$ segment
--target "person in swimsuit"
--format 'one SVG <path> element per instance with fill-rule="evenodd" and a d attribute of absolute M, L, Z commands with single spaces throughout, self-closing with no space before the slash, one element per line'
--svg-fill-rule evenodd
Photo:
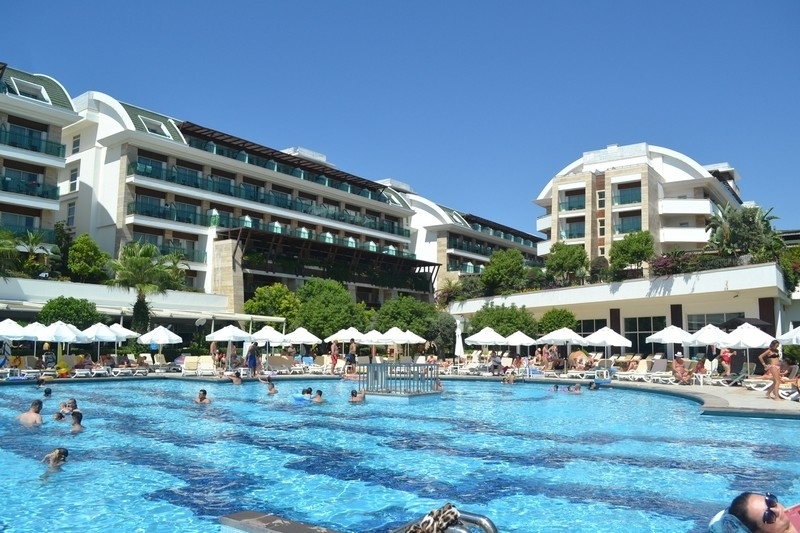
<path fill-rule="evenodd" d="M 782 380 L 779 359 L 779 354 L 778 350 L 780 345 L 777 340 L 773 340 L 767 349 L 758 356 L 759 360 L 764 367 L 764 375 L 770 377 L 773 382 L 772 386 L 768 389 L 766 396 L 778 401 L 783 400 L 779 393 Z M 769 362 L 765 361 L 767 358 Z"/>
<path fill-rule="evenodd" d="M 748 531 L 768 533 L 778 532 L 785 533 L 798 533 L 797 529 L 791 522 L 786 508 L 778 502 L 777 497 L 770 493 L 762 494 L 746 492 L 740 494 L 732 501 L 730 506 L 727 510 L 728 514 L 734 516 Z"/>
<path fill-rule="evenodd" d="M 330 348 L 331 366 L 331 370 L 330 375 L 334 375 L 334 371 L 338 362 L 338 357 L 339 351 L 338 344 L 338 340 L 334 340 Z"/>

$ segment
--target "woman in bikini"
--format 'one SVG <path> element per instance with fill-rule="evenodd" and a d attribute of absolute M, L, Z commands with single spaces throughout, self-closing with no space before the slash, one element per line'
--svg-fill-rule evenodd
<path fill-rule="evenodd" d="M 764 367 L 764 374 L 769 376 L 773 382 L 772 386 L 768 390 L 766 396 L 778 401 L 783 400 L 779 393 L 780 386 L 782 379 L 780 371 L 779 356 L 778 348 L 780 347 L 778 340 L 773 340 L 765 351 L 758 356 L 759 360 Z M 769 358 L 769 363 L 764 360 Z"/>

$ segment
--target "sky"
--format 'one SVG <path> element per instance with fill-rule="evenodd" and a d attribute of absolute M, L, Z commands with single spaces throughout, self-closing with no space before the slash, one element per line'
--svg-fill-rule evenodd
<path fill-rule="evenodd" d="M 89 90 L 104 92 L 119 100 L 278 149 L 301 146 L 322 153 L 340 170 L 371 180 L 396 178 L 435 202 L 535 234 L 535 219 L 545 211 L 532 202 L 554 175 L 588 151 L 641 142 L 677 150 L 704 165 L 727 162 L 739 171 L 742 197 L 774 212 L 778 230 L 800 229 L 798 167 L 788 164 L 800 151 L 800 1 L 679 0 L 671 1 L 522 0 L 492 1 L 457 0 L 324 0 L 184 1 L 142 0 L 111 9 L 112 2 L 78 0 L 58 3 L 13 2 L 3 6 L 5 20 L 0 60 L 19 70 L 53 76 L 75 97 Z"/>

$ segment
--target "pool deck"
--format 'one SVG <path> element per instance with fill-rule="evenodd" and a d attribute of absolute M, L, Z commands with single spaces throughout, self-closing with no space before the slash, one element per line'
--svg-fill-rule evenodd
<path fill-rule="evenodd" d="M 741 386 L 728 387 L 711 385 L 694 385 L 685 386 L 640 382 L 619 381 L 613 380 L 611 388 L 632 390 L 669 395 L 686 398 L 698 402 L 702 413 L 708 415 L 800 419 L 800 403 L 787 400 L 777 401 L 766 398 L 764 391 L 753 391 Z M 123 381 L 138 381 L 145 382 L 157 379 L 177 379 L 202 383 L 211 383 L 223 381 L 220 377 L 205 377 L 183 376 L 177 373 L 151 373 L 147 376 L 106 378 L 101 377 L 65 378 L 55 380 L 50 383 L 73 383 Z M 340 381 L 342 377 L 314 374 L 272 375 L 272 380 L 276 383 L 312 379 Z M 565 385 L 572 383 L 580 383 L 585 387 L 589 385 L 589 380 L 560 378 L 540 378 L 538 379 L 518 380 L 515 386 L 523 386 L 528 383 L 541 383 Z M 501 377 L 439 375 L 445 384 L 449 381 L 496 381 L 500 387 Z M 0 386 L 17 385 L 31 386 L 34 380 L 0 380 Z M 256 381 L 256 378 L 246 378 L 242 381 Z M 583 394 L 592 394 L 587 389 Z"/>

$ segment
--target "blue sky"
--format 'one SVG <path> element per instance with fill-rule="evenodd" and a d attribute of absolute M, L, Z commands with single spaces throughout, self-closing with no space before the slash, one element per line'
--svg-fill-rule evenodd
<path fill-rule="evenodd" d="M 63 83 L 73 97 L 89 90 L 102 91 L 120 100 L 276 148 L 302 146 L 323 153 L 340 169 L 373 180 L 391 177 L 408 183 L 419 193 L 442 204 L 533 233 L 542 209 L 531 203 L 551 177 L 586 151 L 643 141 L 677 150 L 705 165 L 727 161 L 740 172 L 742 197 L 774 210 L 778 229 L 800 229 L 798 166 L 791 162 L 800 152 L 800 2 L 794 1 L 526 1 L 318 0 L 216 2 L 140 0 L 120 10 L 105 2 L 33 3 L 14 2 L 6 5 L 0 60 L 18 69 L 50 75 Z"/>

